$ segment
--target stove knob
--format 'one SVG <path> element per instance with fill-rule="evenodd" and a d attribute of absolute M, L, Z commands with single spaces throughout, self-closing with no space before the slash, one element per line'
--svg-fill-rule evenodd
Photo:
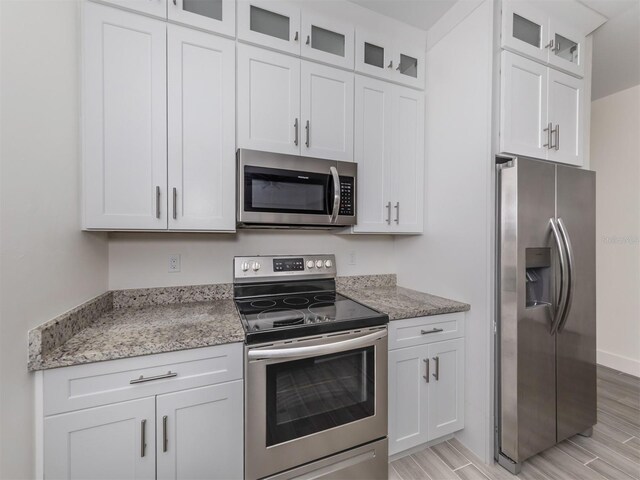
<path fill-rule="evenodd" d="M 324 266 L 327 268 L 331 268 L 332 266 L 333 265 L 331 260 L 327 260 L 324 262 Z"/>
<path fill-rule="evenodd" d="M 321 260 L 316 260 L 315 265 L 318 268 L 322 268 L 323 266 L 323 261 Z"/>
<path fill-rule="evenodd" d="M 261 268 L 261 264 L 258 262 L 253 262 L 252 267 L 253 271 L 257 271 Z"/>
<path fill-rule="evenodd" d="M 245 272 L 249 270 L 250 266 L 248 262 L 242 262 L 241 267 L 242 271 Z"/>
<path fill-rule="evenodd" d="M 315 264 L 313 260 L 308 260 L 306 263 L 307 268 L 310 269 L 314 268 Z"/>

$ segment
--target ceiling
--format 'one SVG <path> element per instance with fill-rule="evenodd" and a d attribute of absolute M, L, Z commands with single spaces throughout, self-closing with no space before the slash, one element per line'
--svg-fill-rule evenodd
<path fill-rule="evenodd" d="M 456 0 L 349 0 L 354 3 L 413 26 L 426 31 L 430 29 L 456 2 Z"/>

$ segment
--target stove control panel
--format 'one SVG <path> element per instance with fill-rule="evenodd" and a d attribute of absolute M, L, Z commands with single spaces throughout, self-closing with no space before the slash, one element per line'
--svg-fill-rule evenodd
<path fill-rule="evenodd" d="M 319 255 L 287 256 L 281 255 L 275 256 L 234 257 L 234 283 L 244 283 L 258 281 L 270 282 L 268 281 L 299 280 L 325 278 L 336 278 L 335 255 L 317 254 Z"/>

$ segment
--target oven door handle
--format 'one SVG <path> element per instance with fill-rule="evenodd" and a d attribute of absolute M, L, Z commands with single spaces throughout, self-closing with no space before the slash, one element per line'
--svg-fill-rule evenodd
<path fill-rule="evenodd" d="M 330 173 L 333 179 L 334 193 L 334 197 L 333 208 L 330 220 L 330 223 L 336 223 L 339 212 L 341 197 L 341 187 L 339 175 L 337 168 L 331 165 L 330 169 Z"/>
<path fill-rule="evenodd" d="M 366 346 L 387 336 L 387 329 L 357 337 L 328 344 L 300 347 L 273 349 L 259 349 L 249 350 L 248 357 L 250 361 L 275 359 L 298 358 L 331 354 Z"/>

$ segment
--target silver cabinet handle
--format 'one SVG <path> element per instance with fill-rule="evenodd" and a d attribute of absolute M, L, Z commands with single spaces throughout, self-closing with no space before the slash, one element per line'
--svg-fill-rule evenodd
<path fill-rule="evenodd" d="M 551 39 L 549 43 L 546 46 L 545 44 L 545 48 L 549 49 L 549 48 L 553 50 L 554 48 L 554 39 Z"/>
<path fill-rule="evenodd" d="M 299 33 L 300 32 L 296 31 L 294 37 L 294 41 L 298 41 L 299 37 Z"/>
<path fill-rule="evenodd" d="M 568 285 L 567 280 L 567 266 L 564 245 L 557 227 L 555 223 L 555 219 L 552 217 L 549 222 L 558 253 L 560 268 L 560 274 L 559 279 L 560 285 L 556 308 L 553 314 L 550 332 L 552 336 L 556 332 L 565 309 Z"/>
<path fill-rule="evenodd" d="M 179 374 L 169 371 L 165 374 L 163 374 L 149 377 L 145 377 L 141 375 L 140 376 L 140 377 L 136 379 L 130 380 L 130 384 L 136 384 L 163 379 L 175 377 Z"/>
<path fill-rule="evenodd" d="M 543 130 L 543 132 L 547 132 L 547 143 L 542 146 L 549 148 L 548 149 L 552 149 L 552 124 L 550 121 L 547 126 L 548 127 Z"/>
<path fill-rule="evenodd" d="M 294 122 L 294 145 L 296 145 L 297 146 L 299 142 L 299 127 L 298 118 L 296 118 Z"/>
<path fill-rule="evenodd" d="M 397 202 L 394 208 L 396 209 L 396 214 L 395 223 L 398 224 L 399 224 L 399 216 L 400 204 L 401 203 Z"/>
<path fill-rule="evenodd" d="M 146 419 L 142 419 L 144 420 L 141 420 L 141 446 L 140 444 L 141 451 L 140 456 L 143 457 L 145 456 L 146 444 Z"/>
<path fill-rule="evenodd" d="M 559 140 L 560 136 L 559 125 L 556 125 L 555 134 L 556 132 L 556 139 L 555 144 L 554 146 L 556 151 L 559 150 Z"/>
<path fill-rule="evenodd" d="M 330 173 L 332 177 L 333 181 L 334 189 L 334 199 L 333 208 L 330 221 L 331 223 L 335 223 L 339 215 L 340 208 L 341 194 L 341 186 L 340 179 L 338 171 L 336 167 L 332 166 L 330 169 Z"/>
<path fill-rule="evenodd" d="M 388 202 L 386 206 L 387 210 L 387 217 L 386 222 L 389 226 L 391 222 L 391 202 Z"/>
<path fill-rule="evenodd" d="M 162 420 L 163 426 L 163 452 L 167 452 L 168 448 L 168 440 L 167 423 L 168 417 L 165 415 Z"/>
<path fill-rule="evenodd" d="M 439 381 L 439 358 L 438 356 L 432 358 L 435 362 L 435 372 L 433 375 L 436 381 Z"/>
<path fill-rule="evenodd" d="M 401 62 L 399 60 L 397 67 L 396 66 L 396 71 L 400 71 L 401 66 Z"/>
<path fill-rule="evenodd" d="M 421 330 L 421 334 L 423 335 L 436 333 L 443 332 L 443 329 L 438 328 L 434 328 L 431 330 Z"/>
<path fill-rule="evenodd" d="M 310 44 L 310 37 L 311 36 L 307 35 L 305 44 L 308 45 Z"/>
<path fill-rule="evenodd" d="M 306 139 L 305 144 L 307 148 L 309 148 L 310 140 L 310 123 L 308 119 L 306 122 L 305 128 L 306 134 Z"/>
<path fill-rule="evenodd" d="M 558 325 L 557 330 L 559 334 L 563 331 L 571 309 L 575 285 L 574 280 L 574 255 L 571 241 L 567 230 L 562 218 L 558 218 L 557 222 L 562 239 L 566 249 L 567 259 L 567 278 L 568 282 L 567 289 L 567 294 L 564 311 Z"/>
<path fill-rule="evenodd" d="M 426 365 L 426 375 L 423 376 L 424 380 L 425 378 L 426 383 L 429 383 L 430 381 L 429 376 L 430 378 L 430 366 L 429 359 L 423 359 Z"/>
<path fill-rule="evenodd" d="M 161 195 L 160 186 L 156 186 L 156 218 L 160 219 L 160 199 Z"/>
<path fill-rule="evenodd" d="M 173 189 L 173 218 L 174 220 L 177 219 L 177 189 L 175 186 Z"/>
<path fill-rule="evenodd" d="M 393 61 L 391 60 L 387 68 L 392 69 L 393 67 Z"/>

